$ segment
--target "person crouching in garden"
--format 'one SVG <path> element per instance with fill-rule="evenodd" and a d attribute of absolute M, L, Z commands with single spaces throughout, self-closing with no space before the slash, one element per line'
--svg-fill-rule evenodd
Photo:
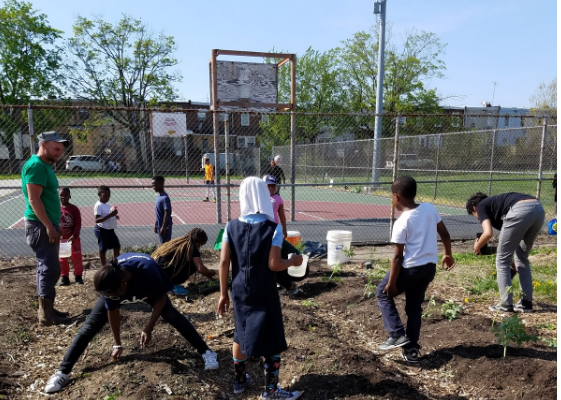
<path fill-rule="evenodd" d="M 73 340 L 58 369 L 49 379 L 44 389 L 46 393 L 58 392 L 69 383 L 69 375 L 73 367 L 90 342 L 101 330 L 108 321 L 115 341 L 110 357 L 114 360 L 118 360 L 123 351 L 120 330 L 120 306 L 127 303 L 142 302 L 148 303 L 152 308 L 152 313 L 146 325 L 140 334 L 140 345 L 145 346 L 151 341 L 153 328 L 160 316 L 177 330 L 202 356 L 206 370 L 218 368 L 217 354 L 211 350 L 188 320 L 178 310 L 174 308 L 166 293 L 174 286 L 155 261 L 149 255 L 138 253 L 126 253 L 119 256 L 97 271 L 94 277 L 95 290 L 99 293 L 99 297 L 90 314 Z"/>

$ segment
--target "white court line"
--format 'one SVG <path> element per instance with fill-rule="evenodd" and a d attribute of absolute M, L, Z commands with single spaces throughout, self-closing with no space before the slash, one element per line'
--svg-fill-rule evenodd
<path fill-rule="evenodd" d="M 135 178 L 136 182 L 141 186 L 143 186 L 142 182 L 137 178 Z M 147 188 L 142 188 L 145 189 Z"/>
<path fill-rule="evenodd" d="M 296 211 L 296 213 L 308 216 L 314 218 L 319 219 L 317 220 L 325 221 L 325 219 L 311 214 L 309 214 L 305 212 Z M 286 212 L 290 213 L 290 209 L 286 208 L 285 211 Z"/>
<path fill-rule="evenodd" d="M 10 201 L 20 197 L 23 196 L 23 193 L 15 197 L 13 197 L 9 199 L 2 202 L 0 202 L 0 205 L 4 204 Z"/>
<path fill-rule="evenodd" d="M 21 218 L 13 224 L 12 225 L 7 228 L 10 229 L 11 229 L 16 225 L 21 222 L 24 218 L 23 216 L 22 218 Z"/>
<path fill-rule="evenodd" d="M 172 211 L 172 217 L 176 217 L 182 224 L 186 224 L 186 222 L 182 220 L 179 216 Z"/>

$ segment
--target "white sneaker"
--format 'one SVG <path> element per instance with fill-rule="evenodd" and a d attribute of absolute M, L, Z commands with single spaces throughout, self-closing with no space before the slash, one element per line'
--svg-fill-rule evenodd
<path fill-rule="evenodd" d="M 69 383 L 69 379 L 68 375 L 61 372 L 57 370 L 49 379 L 44 389 L 44 393 L 54 393 L 59 391 Z"/>
<path fill-rule="evenodd" d="M 264 399 L 274 399 L 293 400 L 297 399 L 301 397 L 301 392 L 297 391 L 292 391 L 292 392 L 284 390 L 280 388 L 279 384 L 277 388 L 274 392 L 265 392 L 263 393 L 261 398 Z"/>
<path fill-rule="evenodd" d="M 209 349 L 202 355 L 205 365 L 205 370 L 212 370 L 217 369 L 219 368 L 219 364 L 217 358 L 217 353 Z"/>

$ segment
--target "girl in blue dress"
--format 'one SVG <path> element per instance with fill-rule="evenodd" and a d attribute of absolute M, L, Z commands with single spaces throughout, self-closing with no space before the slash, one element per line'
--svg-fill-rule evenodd
<path fill-rule="evenodd" d="M 230 304 L 228 293 L 228 279 L 230 262 L 232 266 L 232 294 L 235 323 L 234 341 L 232 350 L 235 370 L 234 389 L 235 394 L 243 393 L 252 382 L 251 377 L 245 373 L 245 364 L 248 356 L 262 356 L 265 368 L 265 389 L 262 395 L 262 399 L 298 399 L 302 394 L 296 390 L 292 392 L 281 389 L 278 380 L 281 357 L 280 353 L 287 348 L 282 320 L 281 305 L 276 284 L 275 272 L 284 270 L 291 266 L 296 266 L 302 264 L 302 256 L 294 255 L 290 260 L 283 260 L 280 255 L 283 238 L 282 227 L 274 222 L 273 211 L 267 186 L 262 180 L 256 177 L 248 177 L 241 182 L 239 195 L 241 212 L 240 218 L 230 221 L 226 226 L 223 238 L 219 273 L 221 292 L 218 308 L 218 312 L 223 316 Z"/>

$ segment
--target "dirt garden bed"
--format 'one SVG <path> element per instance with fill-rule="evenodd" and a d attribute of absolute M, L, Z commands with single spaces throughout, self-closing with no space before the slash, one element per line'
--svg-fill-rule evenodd
<path fill-rule="evenodd" d="M 359 263 L 364 260 L 381 260 L 374 268 L 381 268 L 391 256 L 391 247 L 355 249 L 356 254 L 337 281 L 327 279 L 331 271 L 324 260 L 311 262 L 311 275 L 300 286 L 302 294 L 294 299 L 282 296 L 284 323 L 289 349 L 282 355 L 281 382 L 304 392 L 303 399 L 399 399 L 407 400 L 555 399 L 557 386 L 556 309 L 555 302 L 537 299 L 535 313 L 521 315 L 528 333 L 541 337 L 539 341 L 509 347 L 506 358 L 491 329 L 493 316 L 486 308 L 493 301 L 487 297 L 469 294 L 464 286 L 448 283 L 442 271 L 429 289 L 421 334 L 422 356 L 420 367 L 407 366 L 401 359 L 399 351 L 379 352 L 376 347 L 387 338 L 374 295 L 367 297 L 368 277 Z M 149 306 L 135 304 L 123 306 L 122 335 L 125 353 L 119 362 L 110 362 L 112 339 L 108 326 L 92 342 L 74 369 L 70 385 L 63 391 L 50 397 L 64 399 L 258 399 L 260 395 L 262 371 L 258 360 L 248 362 L 248 371 L 257 383 L 243 395 L 233 396 L 231 387 L 233 376 L 231 353 L 233 314 L 221 319 L 215 316 L 218 296 L 202 278 L 188 285 L 190 292 L 186 299 L 174 297 L 173 304 L 189 318 L 203 337 L 225 333 L 216 339 L 207 340 L 211 347 L 218 352 L 221 369 L 204 372 L 201 358 L 169 324 L 160 321 L 155 328 L 151 344 L 144 348 L 138 346 L 139 335 L 150 313 Z M 16 269 L 0 275 L 0 399 L 43 398 L 48 395 L 40 393 L 46 381 L 59 364 L 67 348 L 96 300 L 92 280 L 96 262 L 92 261 L 85 275 L 85 285 L 57 288 L 59 309 L 71 311 L 77 321 L 71 326 L 38 327 L 36 320 L 36 290 L 33 269 Z M 465 308 L 459 318 L 449 321 L 438 312 L 440 305 L 451 299 Z M 203 253 L 206 266 L 217 269 L 218 253 L 207 250 Z M 3 260 L 2 268 L 33 263 L 33 259 Z M 453 252 L 469 252 L 470 244 L 455 242 Z M 540 241 L 539 246 L 554 247 L 557 242 L 547 237 Z M 456 275 L 472 267 L 458 263 Z M 380 282 L 378 277 L 370 280 L 372 286 Z M 397 301 L 403 312 L 403 298 Z"/>

